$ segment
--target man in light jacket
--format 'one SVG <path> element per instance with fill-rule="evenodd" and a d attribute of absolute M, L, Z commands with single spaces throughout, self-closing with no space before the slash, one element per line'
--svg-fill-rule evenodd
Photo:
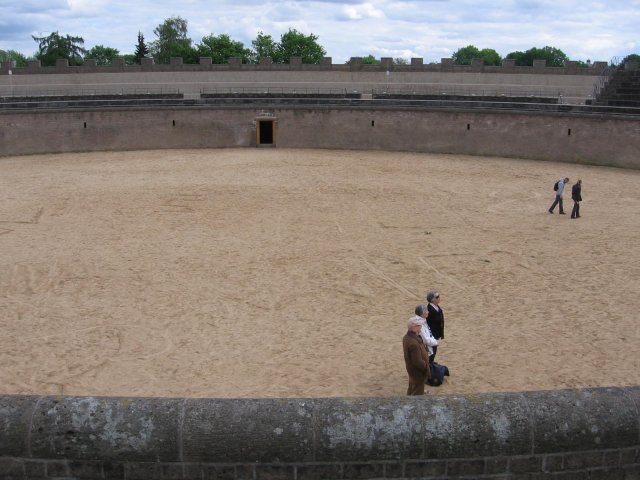
<path fill-rule="evenodd" d="M 559 214 L 565 215 L 563 208 L 563 200 L 562 196 L 565 185 L 569 182 L 569 178 L 565 176 L 565 178 L 558 180 L 558 187 L 555 193 L 556 194 L 555 199 L 548 211 L 551 214 L 553 214 L 553 210 L 557 204 L 559 207 Z"/>

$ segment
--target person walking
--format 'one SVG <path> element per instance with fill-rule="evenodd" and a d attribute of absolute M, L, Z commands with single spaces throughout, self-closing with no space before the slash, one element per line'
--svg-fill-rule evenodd
<path fill-rule="evenodd" d="M 551 215 L 556 205 L 560 206 L 559 207 L 559 214 L 563 215 L 565 213 L 563 209 L 563 191 L 565 186 L 569 181 L 569 177 L 564 177 L 566 178 L 561 179 L 557 182 L 557 186 L 555 199 L 548 211 Z"/>
<path fill-rule="evenodd" d="M 442 309 L 440 306 L 440 300 L 441 300 L 439 292 L 432 290 L 426 294 L 428 314 L 426 320 L 431 333 L 436 340 L 444 339 L 444 314 Z M 433 362 L 437 352 L 438 347 L 434 345 L 432 357 L 430 357 L 430 361 Z"/>
<path fill-rule="evenodd" d="M 413 316 L 408 323 L 408 330 L 402 340 L 405 364 L 407 372 L 409 376 L 409 383 L 407 391 L 407 395 L 424 395 L 425 383 L 431 376 L 431 371 L 429 363 L 429 356 L 422 339 L 420 333 L 422 326 L 420 319 Z"/>
<path fill-rule="evenodd" d="M 571 219 L 580 218 L 580 213 L 579 215 L 580 207 L 580 202 L 582 201 L 581 192 L 581 178 L 572 186 L 572 199 L 574 203 L 571 215 Z"/>
<path fill-rule="evenodd" d="M 416 319 L 421 322 L 422 328 L 420 332 L 420 336 L 421 336 L 429 354 L 429 359 L 430 363 L 433 363 L 433 359 L 435 356 L 433 348 L 438 346 L 438 342 L 433 336 L 427 322 L 428 314 L 428 306 L 423 304 L 415 306 L 415 311 Z"/>

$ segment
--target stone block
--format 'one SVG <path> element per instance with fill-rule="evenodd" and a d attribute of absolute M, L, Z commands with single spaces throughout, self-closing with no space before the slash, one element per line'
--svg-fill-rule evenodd
<path fill-rule="evenodd" d="M 400 478 L 404 477 L 403 470 L 403 463 L 399 462 L 388 462 L 384 464 L 384 478 Z"/>
<path fill-rule="evenodd" d="M 70 476 L 77 478 L 84 479 L 104 479 L 102 464 L 100 461 L 88 462 L 70 461 L 68 465 Z"/>
<path fill-rule="evenodd" d="M 294 466 L 276 465 L 255 465 L 255 480 L 294 480 L 295 476 Z"/>
<path fill-rule="evenodd" d="M 342 478 L 342 467 L 338 464 L 304 464 L 306 465 L 297 466 L 296 470 L 297 480 L 321 480 Z"/>
<path fill-rule="evenodd" d="M 68 466 L 66 461 L 48 461 L 46 465 L 46 471 L 48 477 L 69 477 L 69 471 Z"/>
<path fill-rule="evenodd" d="M 384 465 L 381 463 L 349 463 L 344 465 L 343 476 L 344 479 L 361 479 L 384 478 Z"/>
<path fill-rule="evenodd" d="M 576 452 L 574 453 L 569 453 L 565 455 L 564 464 L 564 470 L 576 470 L 599 466 L 602 466 L 603 452 Z"/>
<path fill-rule="evenodd" d="M 544 472 L 553 472 L 562 470 L 564 466 L 564 455 L 545 455 L 543 462 L 543 468 L 542 466 Z"/>
<path fill-rule="evenodd" d="M 129 460 L 146 461 L 154 461 L 159 458 L 165 461 L 178 461 L 178 421 L 182 400 L 157 398 L 152 399 L 136 398 L 86 397 L 45 397 L 40 401 L 34 413 L 31 432 L 31 446 L 33 457 L 40 458 L 71 458 L 79 460 L 110 460 L 125 461 Z"/>
<path fill-rule="evenodd" d="M 35 479 L 42 478 L 46 477 L 46 461 L 29 460 L 24 461 L 24 469 L 26 478 L 31 479 Z"/>
<path fill-rule="evenodd" d="M 628 449 L 623 449 L 620 453 L 620 463 L 623 465 L 633 464 L 636 463 L 640 463 L 640 449 L 636 448 L 632 448 Z"/>
<path fill-rule="evenodd" d="M 105 480 L 120 480 L 124 479 L 124 464 L 115 462 L 107 462 L 103 464 L 103 468 L 104 476 Z"/>
<path fill-rule="evenodd" d="M 156 462 L 129 462 L 124 465 L 124 472 L 126 480 L 155 480 L 161 478 L 161 473 L 160 464 Z"/>
<path fill-rule="evenodd" d="M 621 448 L 636 445 L 639 437 L 637 415 L 635 406 L 629 397 L 624 395 L 623 389 L 617 388 L 565 390 L 539 392 L 528 392 L 527 397 L 532 415 L 531 423 L 535 426 L 534 441 L 534 453 L 553 453 L 573 451 L 585 451 L 609 448 Z"/>
<path fill-rule="evenodd" d="M 28 449 L 29 427 L 32 414 L 39 397 L 29 396 L 0 396 L 0 455 L 8 457 L 28 457 Z"/>
<path fill-rule="evenodd" d="M 4 458 L 0 457 L 0 478 L 23 478 L 25 470 L 24 469 L 24 465 L 22 461 L 17 459 L 9 458 Z"/>
<path fill-rule="evenodd" d="M 525 456 L 523 457 L 517 457 L 511 458 L 509 463 L 510 465 L 510 472 L 517 473 L 534 472 L 538 472 L 542 471 L 543 461 L 543 457 L 539 456 Z"/>
<path fill-rule="evenodd" d="M 202 465 L 202 475 L 204 480 L 236 480 L 236 467 L 232 465 Z"/>
<path fill-rule="evenodd" d="M 183 431 L 183 460 L 188 461 L 219 462 L 228 463 L 255 462 L 275 463 L 280 462 L 305 462 L 313 460 L 312 400 L 274 399 L 236 400 L 231 399 L 209 400 L 186 400 L 186 407 Z"/>
<path fill-rule="evenodd" d="M 455 459 L 447 462 L 447 474 L 450 476 L 478 476 L 484 473 L 484 459 Z"/>
<path fill-rule="evenodd" d="M 424 453 L 424 418 L 423 411 L 424 398 L 395 397 L 382 399 L 376 398 L 365 398 L 349 399 L 343 398 L 327 399 L 317 402 L 317 408 L 314 415 L 318 426 L 315 437 L 316 441 L 316 461 L 353 461 L 388 460 L 406 458 L 422 458 Z"/>
<path fill-rule="evenodd" d="M 407 461 L 405 464 L 405 477 L 411 478 L 420 477 L 436 477 L 443 476 L 446 472 L 447 462 L 443 460 L 428 460 L 426 461 Z"/>
<path fill-rule="evenodd" d="M 483 456 L 507 456 L 527 454 L 531 452 L 531 426 L 527 404 L 521 395 L 516 393 L 494 394 L 441 397 L 422 403 L 422 420 L 424 424 L 424 436 L 426 444 L 425 458 L 485 457 Z"/>
<path fill-rule="evenodd" d="M 491 474 L 489 475 L 500 474 L 505 474 L 508 470 L 508 458 L 504 457 L 497 457 L 493 458 L 485 458 L 485 474 Z"/>

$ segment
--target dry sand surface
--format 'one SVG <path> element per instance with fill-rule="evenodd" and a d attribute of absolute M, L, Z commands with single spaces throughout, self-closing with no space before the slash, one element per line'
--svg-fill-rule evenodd
<path fill-rule="evenodd" d="M 326 151 L 271 149 L 229 149 L 91 153 L 0 158 L 0 393 L 139 396 L 237 397 L 381 396 L 405 394 L 407 379 L 400 347 L 408 319 L 428 289 L 439 289 L 446 318 L 446 336 L 437 355 L 453 374 L 441 388 L 427 388 L 430 394 L 531 390 L 640 384 L 640 248 L 640 171 L 509 159 L 369 151 Z M 564 176 L 583 179 L 582 219 L 547 214 L 555 179 Z M 567 213 L 573 202 L 565 197 Z"/>

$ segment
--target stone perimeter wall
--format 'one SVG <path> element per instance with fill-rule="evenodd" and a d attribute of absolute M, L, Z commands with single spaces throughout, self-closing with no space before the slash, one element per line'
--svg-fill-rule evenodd
<path fill-rule="evenodd" d="M 0 479 L 7 479 L 277 479 L 448 478 L 523 479 L 551 478 L 572 479 L 640 479 L 640 387 L 629 387 L 449 396 L 366 398 L 272 399 L 214 399 L 0 396 Z"/>
<path fill-rule="evenodd" d="M 253 147 L 258 145 L 256 129 L 261 119 L 275 122 L 274 146 L 285 148 L 353 149 L 480 155 L 615 166 L 626 168 L 640 168 L 640 118 L 629 116 L 549 113 L 539 112 L 493 111 L 477 109 L 388 107 L 306 106 L 260 107 L 258 102 L 249 105 L 135 108 L 131 107 L 8 112 L 0 112 L 0 155 L 115 150 Z"/>

